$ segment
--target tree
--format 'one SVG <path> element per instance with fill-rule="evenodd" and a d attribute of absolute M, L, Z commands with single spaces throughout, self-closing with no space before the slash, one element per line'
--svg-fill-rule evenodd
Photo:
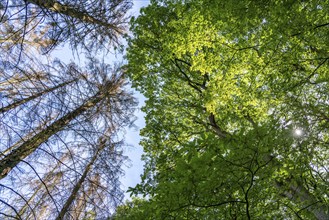
<path fill-rule="evenodd" d="M 69 1 L 9 0 L 0 2 L 0 51 L 2 55 L 0 61 L 0 95 L 1 99 L 0 112 L 0 180 L 0 216 L 7 219 L 56 219 L 78 219 L 106 218 L 112 210 L 123 198 L 123 192 L 120 188 L 119 176 L 123 174 L 121 167 L 126 160 L 121 148 L 124 144 L 121 138 L 123 129 L 132 123 L 136 102 L 131 93 L 126 91 L 126 82 L 121 68 L 98 62 L 94 57 L 99 51 L 108 52 L 122 47 L 119 41 L 125 31 L 127 20 L 126 12 L 132 5 L 130 0 L 98 1 Z M 57 46 L 68 43 L 75 52 L 82 49 L 89 55 L 87 64 L 84 70 L 73 63 L 65 65 L 59 60 L 53 61 L 49 53 Z"/>
<path fill-rule="evenodd" d="M 0 178 L 4 178 L 10 171 L 13 168 L 22 160 L 28 156 L 35 151 L 38 147 L 52 136 L 58 132 L 62 130 L 73 120 L 81 114 L 82 114 L 90 108 L 94 107 L 106 96 L 102 92 L 98 92 L 83 104 L 76 109 L 70 112 L 66 115 L 54 122 L 45 129 L 40 132 L 34 136 L 27 140 L 21 145 L 17 147 L 7 155 L 0 162 L 0 174 L 1 172 Z M 102 89 L 111 91 L 113 89 L 110 87 L 102 88 Z M 111 86 L 111 83 L 107 84 Z"/>
<path fill-rule="evenodd" d="M 133 82 L 133 86 L 148 98 L 143 109 L 146 114 L 146 126 L 141 133 L 144 137 L 141 142 L 145 152 L 144 159 L 146 163 L 142 183 L 129 191 L 150 197 L 146 210 L 157 210 L 144 219 L 232 219 L 240 218 L 253 219 L 275 218 L 308 219 L 327 219 L 329 215 L 328 193 L 326 189 L 328 184 L 328 133 L 329 121 L 327 116 L 328 84 L 328 22 L 325 17 L 329 2 L 262 1 L 258 2 L 240 1 L 168 1 L 155 1 L 141 11 L 141 16 L 131 21 L 132 36 L 129 40 L 127 72 Z M 301 129 L 304 134 L 295 133 L 296 129 Z"/>
<path fill-rule="evenodd" d="M 107 147 L 111 147 L 110 151 L 114 151 L 114 143 L 111 143 L 110 146 L 105 142 L 112 141 L 105 136 L 103 138 L 102 136 L 98 142 L 98 145 L 96 149 L 96 151 L 84 169 L 82 176 L 81 176 L 76 184 L 75 184 L 73 189 L 70 195 L 63 206 L 56 219 L 57 220 L 59 220 L 64 219 L 65 213 L 66 215 L 69 211 L 69 207 L 72 206 L 74 200 L 76 200 L 78 196 L 78 191 L 81 190 L 82 186 L 86 180 L 87 176 L 91 171 L 92 167 L 98 158 L 100 153 Z M 112 127 L 111 129 L 110 127 L 109 132 L 112 132 Z"/>
<path fill-rule="evenodd" d="M 127 220 L 148 219 L 152 218 L 155 219 L 155 213 L 158 211 L 153 207 L 152 207 L 151 203 L 144 199 L 142 199 L 134 197 L 133 199 L 132 197 L 132 201 L 126 201 L 124 205 L 119 206 L 116 210 L 116 212 L 109 218 L 112 220 L 120 219 Z"/>
<path fill-rule="evenodd" d="M 55 186 L 59 184 L 61 179 L 63 176 L 63 172 L 58 170 L 60 163 L 56 163 L 54 167 L 50 171 L 46 173 L 42 180 L 36 181 L 30 181 L 32 191 L 31 195 L 25 203 L 20 209 L 16 218 L 18 219 L 23 216 L 27 219 L 36 218 L 36 212 L 40 219 L 42 217 L 47 206 L 47 202 L 45 202 L 49 195 L 48 194 Z M 60 160 L 63 164 L 68 158 L 68 154 L 64 155 Z M 21 199 L 18 199 L 17 202 L 21 202 Z"/>
<path fill-rule="evenodd" d="M 1 100 L 0 117 L 2 121 L 1 125 L 1 129 L 4 134 L 2 138 L 1 147 L 2 154 L 7 154 L 21 144 L 46 127 L 57 117 L 61 115 L 61 112 L 65 112 L 66 100 L 75 93 L 75 97 L 79 95 L 79 90 L 74 90 L 85 80 L 85 76 L 78 71 L 73 65 L 65 66 L 57 61 L 51 66 L 34 62 L 27 65 L 20 65 L 3 71 L 0 77 L 1 83 Z"/>
<path fill-rule="evenodd" d="M 134 120 L 132 116 L 136 103 L 131 93 L 124 90 L 126 83 L 120 68 L 100 63 L 93 58 L 86 66 L 86 70 L 82 70 L 74 64 L 66 65 L 59 62 L 59 67 L 52 66 L 52 71 L 47 72 L 48 76 L 37 81 L 33 78 L 15 82 L 9 77 L 2 81 L 7 83 L 2 92 L 6 103 L 1 114 L 3 122 L 2 127 L 9 132 L 1 134 L 7 141 L 1 141 L 2 154 L 0 158 L 3 196 L 1 200 L 1 210 L 16 219 L 33 218 L 41 219 L 58 216 L 58 219 L 69 218 L 75 215 L 83 216 L 106 217 L 114 206 L 122 199 L 123 193 L 120 187 L 119 177 L 122 173 L 121 166 L 125 161 L 121 148 L 124 144 L 117 135 Z M 12 118 L 19 119 L 20 123 L 11 120 Z M 44 169 L 48 166 L 55 168 L 51 170 Z M 102 143 L 96 143 L 98 138 Z M 10 87 L 15 88 L 15 93 Z M 62 198 L 67 198 L 66 203 Z"/>
<path fill-rule="evenodd" d="M 109 46 L 115 45 L 119 46 L 119 39 L 125 31 L 126 19 L 126 12 L 132 5 L 129 0 L 85 1 L 78 0 L 74 1 L 61 0 L 57 1 L 49 1 L 31 0 L 25 1 L 22 0 L 18 1 L 11 1 L 1 2 L 0 9 L 1 14 L 0 21 L 2 24 L 0 31 L 2 49 L 7 49 L 11 53 L 17 50 L 19 58 L 29 48 L 33 47 L 42 49 L 46 54 L 56 46 L 65 42 L 69 42 L 72 48 L 76 49 L 80 46 L 88 51 L 110 48 Z"/>

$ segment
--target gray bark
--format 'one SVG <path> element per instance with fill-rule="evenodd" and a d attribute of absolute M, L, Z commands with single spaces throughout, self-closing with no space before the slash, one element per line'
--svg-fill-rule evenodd
<path fill-rule="evenodd" d="M 328 220 L 329 218 L 329 207 L 328 207 L 324 205 L 309 192 L 302 184 L 289 179 L 285 184 L 278 184 L 277 182 L 277 186 L 284 191 L 283 194 L 286 197 L 297 204 L 303 204 L 303 208 L 314 215 L 315 218 L 319 220 Z"/>
<path fill-rule="evenodd" d="M 21 145 L 15 149 L 9 154 L 4 157 L 0 162 L 0 179 L 6 177 L 9 172 L 22 160 L 28 156 L 32 153 L 43 143 L 48 140 L 51 136 L 64 129 L 70 122 L 83 113 L 94 106 L 100 101 L 101 101 L 104 95 L 99 92 L 82 105 L 73 111 L 69 112 L 69 113 L 58 120 L 54 122 L 45 129 L 32 137 L 32 138 L 26 141 Z"/>

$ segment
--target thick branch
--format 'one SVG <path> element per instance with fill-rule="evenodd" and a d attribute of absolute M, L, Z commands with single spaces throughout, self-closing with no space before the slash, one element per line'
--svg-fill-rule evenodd
<path fill-rule="evenodd" d="M 209 123 L 217 135 L 221 138 L 226 138 L 228 134 L 227 132 L 222 130 L 217 124 L 215 120 L 215 117 L 213 113 L 211 113 L 208 118 L 209 118 Z"/>
<path fill-rule="evenodd" d="M 202 92 L 200 88 L 197 86 L 203 86 L 199 84 L 192 81 L 188 76 L 182 69 L 178 63 L 177 64 L 177 59 L 173 59 L 175 60 L 173 62 L 175 66 L 179 69 L 180 73 L 182 73 L 184 77 L 187 81 L 190 86 L 201 94 L 202 94 Z"/>

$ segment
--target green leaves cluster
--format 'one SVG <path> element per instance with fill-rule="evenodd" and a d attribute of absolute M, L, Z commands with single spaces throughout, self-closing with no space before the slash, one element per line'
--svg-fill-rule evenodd
<path fill-rule="evenodd" d="M 150 213 L 143 219 L 272 219 L 276 218 L 301 219 L 326 219 L 329 215 L 328 188 L 328 130 L 329 126 L 328 105 L 329 32 L 328 1 L 184 1 L 165 0 L 153 2 L 141 11 L 141 16 L 131 21 L 133 35 L 129 40 L 127 72 L 131 78 L 134 87 L 144 94 L 148 100 L 143 110 L 146 114 L 146 126 L 141 133 L 143 137 L 141 144 L 144 148 L 145 170 L 142 181 L 132 192 L 147 195 L 148 199 L 142 202 L 145 206 L 129 209 L 128 213 L 140 211 Z M 296 127 L 304 130 L 302 135 L 294 134 Z"/>

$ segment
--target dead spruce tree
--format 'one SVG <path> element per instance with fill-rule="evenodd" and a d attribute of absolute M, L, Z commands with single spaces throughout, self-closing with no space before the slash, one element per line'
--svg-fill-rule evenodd
<path fill-rule="evenodd" d="M 13 106 L 0 113 L 1 119 L 5 122 L 2 126 L 8 131 L 0 136 L 8 138 L 0 144 L 2 153 L 0 161 L 1 187 L 0 206 L 4 217 L 20 219 L 33 218 L 37 219 L 52 218 L 62 219 L 63 217 L 73 219 L 77 216 L 83 216 L 106 217 L 114 206 L 122 199 L 123 193 L 120 187 L 119 177 L 122 173 L 121 166 L 125 160 L 121 148 L 123 144 L 118 135 L 124 127 L 132 123 L 132 114 L 137 103 L 130 93 L 125 91 L 124 87 L 126 83 L 120 69 L 92 60 L 84 72 L 73 64 L 67 66 L 63 65 L 58 70 L 73 77 L 65 82 L 58 82 L 54 85 L 42 87 L 34 93 L 26 94 L 20 99 L 11 100 L 11 95 L 6 95 L 6 106 Z M 59 80 L 61 74 L 49 74 L 47 81 Z M 32 186 L 26 182 L 39 181 L 37 189 Z M 11 120 L 14 117 L 25 123 L 17 123 Z M 28 84 L 19 85 L 28 91 Z M 49 166 L 55 168 L 51 170 L 45 168 Z"/>
<path fill-rule="evenodd" d="M 120 37 L 125 31 L 127 20 L 126 14 L 133 4 L 128 0 L 99 0 L 95 1 L 73 0 L 49 0 L 45 1 L 37 0 L 19 0 L 17 1 L 9 0 L 0 2 L 0 39 L 1 50 L 10 54 L 14 54 L 15 59 L 20 59 L 21 55 L 31 48 L 37 49 L 47 53 L 58 45 L 67 42 L 75 49 L 79 47 L 83 48 L 87 51 L 103 49 L 110 49 L 110 46 L 117 45 Z"/>

